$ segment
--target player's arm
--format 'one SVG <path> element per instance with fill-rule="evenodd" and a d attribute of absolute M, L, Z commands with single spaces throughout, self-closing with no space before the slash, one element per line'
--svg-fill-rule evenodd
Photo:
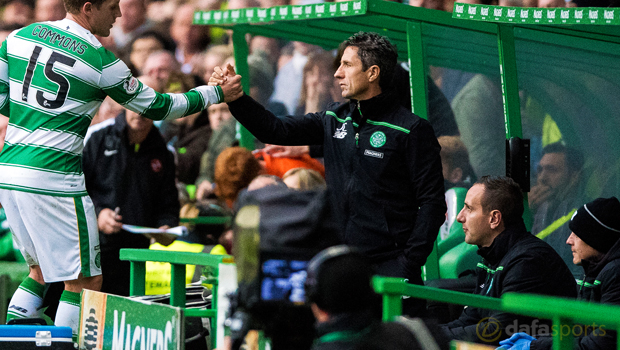
<path fill-rule="evenodd" d="M 241 88 L 241 76 L 237 75 L 229 63 L 226 68 L 216 67 L 209 81 L 210 86 L 219 85 L 230 93 L 225 93 L 225 99 L 232 115 L 258 139 L 262 142 L 281 145 L 298 145 L 323 144 L 323 117 L 317 113 L 313 113 L 300 116 L 294 116 L 277 117 L 252 98 L 244 94 Z"/>
<path fill-rule="evenodd" d="M 216 104 L 224 101 L 224 94 L 221 86 L 199 86 L 186 93 L 178 94 L 162 94 L 143 84 L 139 80 L 132 76 L 126 65 L 118 59 L 103 69 L 100 85 L 108 96 L 128 109 L 138 113 L 147 118 L 157 120 L 174 119 L 200 112 L 212 104 Z"/>

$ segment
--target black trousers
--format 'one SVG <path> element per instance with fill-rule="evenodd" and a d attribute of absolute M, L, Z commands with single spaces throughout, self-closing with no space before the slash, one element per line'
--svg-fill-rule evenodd
<path fill-rule="evenodd" d="M 421 267 L 410 268 L 405 265 L 405 257 L 401 255 L 395 258 L 375 264 L 373 266 L 375 274 L 380 276 L 406 278 L 408 283 L 419 285 L 424 285 L 421 275 Z M 412 317 L 426 317 L 426 300 L 410 297 L 405 297 L 403 300 L 403 314 Z"/>

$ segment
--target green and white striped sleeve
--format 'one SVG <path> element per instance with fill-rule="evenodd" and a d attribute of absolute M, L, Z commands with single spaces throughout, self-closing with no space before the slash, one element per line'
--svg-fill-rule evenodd
<path fill-rule="evenodd" d="M 179 118 L 199 112 L 211 105 L 223 102 L 224 97 L 220 86 L 200 86 L 186 93 L 168 94 L 162 94 L 147 86 L 142 84 L 139 80 L 132 76 L 127 66 L 120 60 L 115 58 L 109 63 L 105 65 L 105 57 L 101 77 L 100 85 L 106 94 L 126 108 L 142 115 L 147 118 L 156 120 L 171 119 Z"/>
<path fill-rule="evenodd" d="M 9 117 L 9 73 L 8 69 L 7 46 L 7 42 L 6 40 L 1 44 L 0 51 L 0 114 Z"/>

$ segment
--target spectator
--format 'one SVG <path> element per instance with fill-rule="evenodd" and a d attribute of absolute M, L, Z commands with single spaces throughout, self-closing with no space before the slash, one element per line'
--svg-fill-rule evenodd
<path fill-rule="evenodd" d="M 457 217 L 457 221 L 463 224 L 466 243 L 479 246 L 478 253 L 483 258 L 483 262 L 477 266 L 477 280 L 475 294 L 498 298 L 507 292 L 532 293 L 571 298 L 576 296 L 575 280 L 566 265 L 555 251 L 546 243 L 528 233 L 522 218 L 523 212 L 523 198 L 519 185 L 509 178 L 484 176 L 469 189 L 465 201 L 464 207 Z M 466 307 L 458 319 L 441 326 L 442 331 L 447 338 L 473 342 L 497 344 L 498 340 L 506 336 L 506 327 L 514 323 L 520 324 L 530 324 L 531 318 L 510 314 L 503 312 L 472 307 Z M 486 339 L 484 334 L 502 335 L 494 339 Z M 481 335 L 478 329 L 487 330 Z"/>
<path fill-rule="evenodd" d="M 227 59 L 233 55 L 233 51 L 231 47 L 227 45 L 217 45 L 211 47 L 204 53 L 203 60 L 203 64 L 197 73 L 202 77 L 205 82 L 209 80 L 216 66 L 222 66 Z"/>
<path fill-rule="evenodd" d="M 11 23 L 20 25 L 22 27 L 27 25 L 33 22 L 34 16 L 34 12 L 33 3 L 29 1 L 25 0 L 12 0 L 7 3 L 4 7 L 4 11 L 2 13 L 2 23 L 12 24 Z"/>
<path fill-rule="evenodd" d="M 170 39 L 156 31 L 151 30 L 147 30 L 135 36 L 129 46 L 129 60 L 132 66 L 136 69 L 138 73 L 143 75 L 147 73 L 143 70 L 144 64 L 151 54 L 163 50 L 173 53 L 175 49 L 174 42 Z"/>
<path fill-rule="evenodd" d="M 503 103 L 500 83 L 499 79 L 490 78 L 482 74 L 478 74 L 471 78 L 453 99 L 452 106 L 462 141 L 465 145 L 469 153 L 469 159 L 477 177 L 484 175 L 500 175 L 505 174 L 505 129 L 503 113 Z"/>
<path fill-rule="evenodd" d="M 538 2 L 537 7 L 542 8 L 552 8 L 563 7 L 567 7 L 568 1 L 562 0 L 538 0 Z"/>
<path fill-rule="evenodd" d="M 537 175 L 537 184 L 531 188 L 528 200 L 534 219 L 532 229 L 532 233 L 542 239 L 554 248 L 569 267 L 577 280 L 583 272 L 580 268 L 572 263 L 572 253 L 570 247 L 565 243 L 571 232 L 568 222 L 573 213 L 584 200 L 584 186 L 581 180 L 583 163 L 583 158 L 579 151 L 565 146 L 560 143 L 554 143 L 543 148 L 543 155 L 538 166 Z"/>
<path fill-rule="evenodd" d="M 322 163 L 306 154 L 296 157 L 275 157 L 261 150 L 255 150 L 253 153 L 257 159 L 259 159 L 261 166 L 265 168 L 266 173 L 277 176 L 281 178 L 283 177 L 285 173 L 294 168 L 304 168 L 311 169 L 319 173 L 321 177 L 325 177 L 325 168 Z"/>
<path fill-rule="evenodd" d="M 275 6 L 282 6 L 289 5 L 289 1 L 285 0 L 257 0 L 261 8 L 267 8 Z"/>
<path fill-rule="evenodd" d="M 293 42 L 294 50 L 292 59 L 279 69 L 274 80 L 274 91 L 270 99 L 273 102 L 279 102 L 285 105 L 288 115 L 293 115 L 299 102 L 301 88 L 303 77 L 303 70 L 310 54 L 318 49 L 316 46 L 301 42 Z"/>
<path fill-rule="evenodd" d="M 181 65 L 181 71 L 186 74 L 190 74 L 193 70 L 194 65 L 201 64 L 194 60 L 194 57 L 199 58 L 199 53 L 203 51 L 209 45 L 210 39 L 208 26 L 192 24 L 194 13 L 196 9 L 194 5 L 187 3 L 179 7 L 175 13 L 170 28 L 170 34 L 176 45 L 176 51 L 175 55 L 177 60 Z"/>
<path fill-rule="evenodd" d="M 375 33 L 359 32 L 343 42 L 344 52 L 335 77 L 339 82 L 343 97 L 351 100 L 325 111 L 297 117 L 276 117 L 247 95 L 231 96 L 229 106 L 233 115 L 261 141 L 276 144 L 293 145 L 324 144 L 327 182 L 336 213 L 340 221 L 343 241 L 362 250 L 372 261 L 381 275 L 408 278 L 411 283 L 422 284 L 420 270 L 432 248 L 446 211 L 439 153 L 440 149 L 431 126 L 428 122 L 416 116 L 396 102 L 396 96 L 388 91 L 397 58 L 396 48 L 385 38 Z M 212 77 L 210 83 L 240 80 L 229 65 L 226 73 Z M 405 306 L 410 314 L 420 310 L 422 304 L 408 305 L 417 301 L 408 298 Z"/>
<path fill-rule="evenodd" d="M 275 75 L 273 67 L 269 62 L 265 52 L 259 50 L 248 56 L 248 64 L 250 79 L 250 94 L 253 98 L 266 106 L 273 113 L 277 115 L 286 115 L 286 109 L 283 104 L 276 102 L 269 102 L 269 99 L 274 89 L 273 81 Z"/>
<path fill-rule="evenodd" d="M 254 0 L 228 0 L 228 9 L 241 9 L 253 7 L 257 7 L 258 3 Z"/>
<path fill-rule="evenodd" d="M 334 90 L 334 75 L 335 71 L 333 68 L 334 62 L 334 58 L 331 53 L 323 51 L 317 51 L 309 56 L 308 60 L 303 70 L 302 86 L 300 94 L 299 103 L 295 110 L 295 115 L 302 115 L 308 113 L 314 113 L 325 109 L 331 103 L 339 99 L 339 91 Z"/>
<path fill-rule="evenodd" d="M 168 150 L 157 128 L 153 128 L 153 122 L 132 111 L 126 111 L 114 118 L 114 123 L 93 133 L 84 148 L 83 165 L 87 189 L 94 203 L 100 235 L 101 249 L 101 265 L 104 272 L 103 292 L 129 297 L 130 273 L 130 263 L 119 259 L 119 251 L 123 248 L 149 248 L 150 239 L 142 235 L 131 233 L 123 229 L 122 225 L 127 224 L 164 229 L 178 225 L 179 209 L 178 196 L 175 184 L 175 168 L 173 156 Z M 141 77 L 145 83 L 157 86 L 155 81 L 146 77 Z"/>
<path fill-rule="evenodd" d="M 215 163 L 217 158 L 222 151 L 227 148 L 237 144 L 236 135 L 236 121 L 231 114 L 227 104 L 220 104 L 208 109 L 208 113 L 212 134 L 208 144 L 207 149 L 201 156 L 199 176 L 196 182 L 197 189 L 196 196 L 197 200 L 205 199 L 212 190 L 215 177 Z"/>
<path fill-rule="evenodd" d="M 156 79 L 158 83 L 164 86 L 168 86 L 168 81 L 171 75 L 177 75 L 182 74 L 180 70 L 180 65 L 176 60 L 174 56 L 170 51 L 162 50 L 150 54 L 144 63 L 142 70 L 143 70 L 143 74 Z"/>
<path fill-rule="evenodd" d="M 247 187 L 247 191 L 250 192 L 264 187 L 271 186 L 278 186 L 284 188 L 288 188 L 286 184 L 280 177 L 273 175 L 265 174 L 261 174 L 254 178 Z"/>
<path fill-rule="evenodd" d="M 34 17 L 36 22 L 50 21 L 54 21 L 63 19 L 66 15 L 66 11 L 62 0 L 36 0 L 35 4 Z"/>
<path fill-rule="evenodd" d="M 265 53 L 269 63 L 272 67 L 273 70 L 277 67 L 277 63 L 280 55 L 280 47 L 281 45 L 278 39 L 274 38 L 270 38 L 261 36 L 253 36 L 250 42 L 250 52 L 253 54 L 259 51 L 263 51 Z M 208 79 L 204 80 L 208 82 Z"/>
<path fill-rule="evenodd" d="M 221 200 L 225 202 L 228 207 L 232 209 L 238 195 L 241 190 L 249 185 L 252 180 L 262 173 L 262 169 L 259 163 L 254 157 L 250 151 L 241 147 L 231 147 L 226 149 L 217 157 L 215 165 L 215 181 L 214 194 Z"/>
<path fill-rule="evenodd" d="M 583 279 L 578 281 L 579 287 L 578 300 L 607 304 L 620 305 L 620 223 L 618 213 L 620 213 L 620 203 L 616 197 L 609 198 L 599 198 L 579 208 L 570 221 L 569 226 L 572 232 L 566 242 L 571 248 L 573 252 L 573 263 L 582 267 L 585 272 Z M 574 350 L 584 350 L 613 349 L 617 347 L 617 333 L 604 325 L 582 325 L 579 332 L 573 331 L 575 337 Z M 508 349 L 537 350 L 541 349 L 548 350 L 552 349 L 552 337 L 541 337 L 534 339 L 522 333 L 517 333 L 502 347 Z"/>
<path fill-rule="evenodd" d="M 475 175 L 469 162 L 469 158 L 467 150 L 464 145 L 459 136 L 440 136 L 438 139 L 441 149 L 440 156 L 441 156 L 445 190 L 447 190 L 453 187 L 459 187 L 470 188 L 475 180 Z"/>
<path fill-rule="evenodd" d="M 122 15 L 113 27 L 111 31 L 111 37 L 113 38 L 116 49 L 120 52 L 125 52 L 133 40 L 133 39 L 143 32 L 153 27 L 153 24 L 147 19 L 147 0 L 120 0 L 120 6 Z"/>
<path fill-rule="evenodd" d="M 212 133 L 209 116 L 207 110 L 202 112 L 190 115 L 184 118 L 165 123 L 161 126 L 165 131 L 164 137 L 174 149 L 177 167 L 176 179 L 183 184 L 194 184 L 199 176 L 201 158 L 203 154 L 207 149 Z M 189 91 L 193 86 L 193 80 L 191 76 L 178 72 L 172 74 L 169 78 L 167 83 L 166 92 L 182 92 Z M 223 104 L 222 108 L 227 108 Z"/>
<path fill-rule="evenodd" d="M 409 0 L 409 5 L 413 6 L 426 8 L 429 9 L 439 10 L 443 11 L 444 9 L 444 0 L 411 0 L 410 2 Z"/>
<path fill-rule="evenodd" d="M 311 190 L 319 188 L 325 188 L 326 184 L 325 180 L 321 174 L 315 170 L 304 168 L 293 168 L 288 171 L 284 174 L 282 178 L 285 184 L 290 188 L 304 191 L 307 190 Z"/>

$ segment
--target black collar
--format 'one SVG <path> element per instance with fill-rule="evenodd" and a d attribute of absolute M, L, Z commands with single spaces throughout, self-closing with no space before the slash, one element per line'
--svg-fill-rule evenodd
<path fill-rule="evenodd" d="M 620 258 L 620 241 L 619 239 L 601 259 L 595 261 L 585 260 L 582 261 L 582 265 L 584 269 L 585 273 L 587 277 L 596 277 L 602 270 L 606 265 L 612 261 Z"/>
<path fill-rule="evenodd" d="M 525 224 L 521 221 L 520 223 L 508 227 L 501 233 L 497 236 L 489 247 L 480 247 L 476 253 L 481 256 L 492 266 L 497 265 L 514 245 L 529 235 L 532 235 L 525 229 Z"/>
<path fill-rule="evenodd" d="M 358 101 L 359 103 L 362 115 L 366 117 L 370 115 L 375 116 L 384 114 L 388 111 L 399 107 L 398 101 L 397 101 L 395 93 L 391 90 L 389 90 L 371 98 L 366 100 L 359 100 L 351 99 L 349 103 L 351 112 L 354 112 L 357 108 Z"/>

